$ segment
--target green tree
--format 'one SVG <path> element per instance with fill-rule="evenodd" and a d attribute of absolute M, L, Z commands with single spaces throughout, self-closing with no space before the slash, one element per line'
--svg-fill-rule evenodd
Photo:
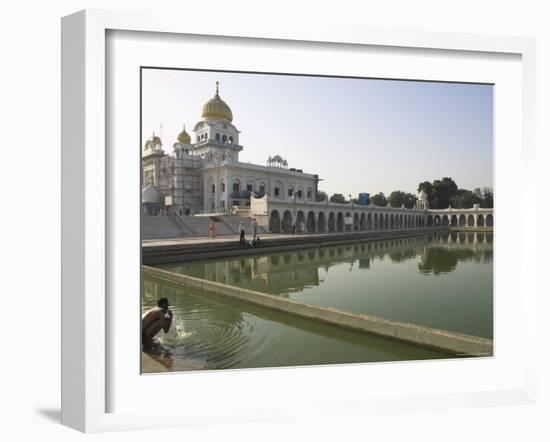
<path fill-rule="evenodd" d="M 492 188 L 486 187 L 485 189 L 484 187 L 482 194 L 481 207 L 486 208 L 493 208 L 494 202 L 494 198 Z"/>
<path fill-rule="evenodd" d="M 317 191 L 316 198 L 314 199 L 318 202 L 321 202 L 326 200 L 327 199 L 327 195 L 326 192 L 322 191 Z"/>
<path fill-rule="evenodd" d="M 427 195 L 428 196 L 428 200 L 429 202 L 432 194 L 432 183 L 428 182 L 430 181 L 425 181 L 420 183 L 419 184 L 417 190 L 418 194 L 419 193 L 423 190 Z"/>
<path fill-rule="evenodd" d="M 372 196 L 371 199 L 372 201 L 375 205 L 384 207 L 388 205 L 388 201 L 384 193 L 381 192 L 377 194 Z"/>
<path fill-rule="evenodd" d="M 474 204 L 478 204 L 481 202 L 481 198 L 479 196 L 475 191 L 473 192 L 469 190 L 463 189 L 458 189 L 455 195 L 450 199 L 450 203 L 452 207 L 457 208 L 472 208 Z"/>
<path fill-rule="evenodd" d="M 406 208 L 410 208 L 414 207 L 417 198 L 413 194 L 402 191 L 393 191 L 388 198 L 388 202 L 391 207 L 402 207 L 403 204 Z"/>
<path fill-rule="evenodd" d="M 448 177 L 445 177 L 440 180 L 435 180 L 432 185 L 431 199 L 429 196 L 429 203 L 431 208 L 438 209 L 442 209 L 447 208 L 451 203 L 451 199 L 458 193 L 458 188 L 456 184 L 453 179 Z"/>
<path fill-rule="evenodd" d="M 330 202 L 337 203 L 346 203 L 347 201 L 342 193 L 334 193 L 330 198 Z"/>

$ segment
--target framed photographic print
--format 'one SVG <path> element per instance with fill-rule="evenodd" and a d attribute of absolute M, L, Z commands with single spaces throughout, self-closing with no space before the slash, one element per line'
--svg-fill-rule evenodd
<path fill-rule="evenodd" d="M 531 200 L 511 178 L 532 156 L 533 42 L 527 39 L 334 28 L 234 28 L 216 23 L 184 27 L 171 18 L 86 10 L 63 19 L 63 389 L 62 421 L 85 432 L 321 416 L 366 414 L 381 407 L 389 412 L 407 407 L 461 407 L 533 400 L 534 376 L 531 361 L 535 295 L 527 266 L 522 267 L 520 279 L 512 269 L 527 256 L 523 244 L 531 236 L 521 221 Z M 158 391 L 173 392 L 159 402 Z"/>

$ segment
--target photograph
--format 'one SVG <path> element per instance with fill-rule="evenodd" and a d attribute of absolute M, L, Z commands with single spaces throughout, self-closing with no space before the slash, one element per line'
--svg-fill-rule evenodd
<path fill-rule="evenodd" d="M 494 84 L 261 72 L 222 71 L 142 65 L 140 72 L 140 109 L 141 293 L 134 294 L 141 299 L 141 374 L 231 369 L 250 369 L 493 357 L 494 137 Z M 128 168 L 138 167 L 137 158 L 128 158 Z"/>

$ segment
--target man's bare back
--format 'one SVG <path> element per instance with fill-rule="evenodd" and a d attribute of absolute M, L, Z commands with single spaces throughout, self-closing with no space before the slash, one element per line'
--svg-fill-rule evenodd
<path fill-rule="evenodd" d="M 163 298 L 158 301 L 157 306 L 153 307 L 144 314 L 142 318 L 142 343 L 144 347 L 154 347 L 157 343 L 154 338 L 155 335 L 162 330 L 166 333 L 168 333 L 172 322 L 173 314 L 168 308 L 169 304 L 167 298 Z"/>

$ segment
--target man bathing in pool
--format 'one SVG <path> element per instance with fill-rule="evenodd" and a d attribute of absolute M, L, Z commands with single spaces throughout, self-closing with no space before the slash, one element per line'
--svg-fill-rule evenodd
<path fill-rule="evenodd" d="M 166 333 L 168 333 L 172 322 L 173 314 L 171 310 L 169 310 L 169 303 L 167 298 L 162 298 L 158 300 L 157 305 L 146 312 L 145 313 L 142 318 L 142 343 L 144 347 L 149 348 L 156 346 L 159 343 L 153 338 L 161 329 Z"/>

